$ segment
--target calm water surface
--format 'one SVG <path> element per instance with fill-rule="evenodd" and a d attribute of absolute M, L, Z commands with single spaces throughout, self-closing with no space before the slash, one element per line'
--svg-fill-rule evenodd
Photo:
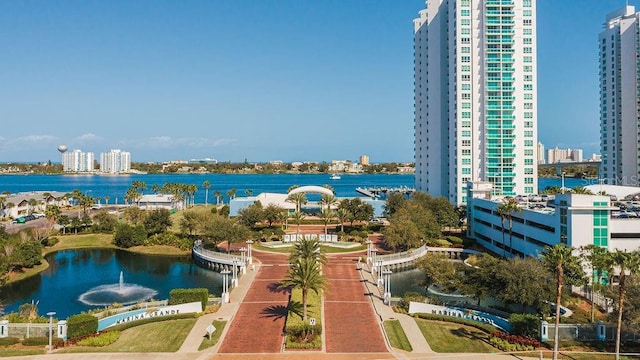
<path fill-rule="evenodd" d="M 79 301 L 80 294 L 100 285 L 117 284 L 122 270 L 125 283 L 141 285 L 157 291 L 156 299 L 167 299 L 171 289 L 178 288 L 204 287 L 218 296 L 222 289 L 222 278 L 218 272 L 208 270 L 195 266 L 189 257 L 165 257 L 136 254 L 120 250 L 107 249 L 93 250 L 68 250 L 50 254 L 45 257 L 51 265 L 44 273 L 0 289 L 0 301 L 5 307 L 5 312 L 15 311 L 22 304 L 33 301 L 39 302 L 38 308 L 41 314 L 50 311 L 56 311 L 60 319 L 93 308 Z"/>

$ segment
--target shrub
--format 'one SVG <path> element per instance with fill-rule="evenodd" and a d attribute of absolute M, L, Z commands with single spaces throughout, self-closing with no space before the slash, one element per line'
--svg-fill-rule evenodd
<path fill-rule="evenodd" d="M 522 336 L 514 335 L 499 331 L 494 331 L 490 336 L 501 339 L 513 344 L 524 346 L 529 346 L 533 348 L 538 347 L 541 345 L 539 341 L 535 339 L 531 338 L 527 338 Z"/>
<path fill-rule="evenodd" d="M 25 346 L 37 346 L 48 345 L 49 339 L 48 337 L 30 337 L 23 340 L 22 343 Z"/>
<path fill-rule="evenodd" d="M 44 241 L 43 245 L 49 247 L 53 246 L 59 242 L 59 239 L 56 237 L 50 237 Z"/>
<path fill-rule="evenodd" d="M 170 291 L 168 304 L 173 305 L 194 302 L 199 300 L 202 304 L 202 309 L 206 308 L 208 300 L 208 289 L 204 288 L 192 288 L 190 289 L 174 289 Z"/>
<path fill-rule="evenodd" d="M 491 337 L 488 342 L 493 346 L 503 351 L 509 352 L 518 351 L 531 351 L 535 349 L 533 345 L 524 345 L 515 343 L 511 343 L 504 339 L 497 337 Z"/>
<path fill-rule="evenodd" d="M 120 331 L 108 331 L 100 334 L 96 336 L 89 337 L 77 342 L 77 345 L 86 346 L 97 347 L 101 347 L 109 345 L 113 343 L 118 339 L 120 335 Z"/>
<path fill-rule="evenodd" d="M 308 343 L 313 341 L 316 336 L 320 336 L 322 332 L 322 328 L 321 324 L 311 325 L 307 323 L 300 323 L 302 324 L 291 325 L 286 328 L 286 332 L 288 336 L 292 337 L 292 340 L 298 343 Z"/>
<path fill-rule="evenodd" d="M 0 338 L 0 346 L 8 346 L 16 344 L 20 342 L 21 341 L 17 338 L 13 337 L 7 337 L 5 338 Z"/>
<path fill-rule="evenodd" d="M 535 339 L 539 338 L 539 320 L 535 314 L 512 314 L 509 319 L 511 326 L 511 330 L 510 328 L 512 334 Z"/>
<path fill-rule="evenodd" d="M 135 246 L 143 245 L 147 237 L 147 233 L 143 225 L 139 225 L 133 226 L 126 223 L 119 223 L 116 227 L 113 242 L 116 246 L 127 248 Z"/>
<path fill-rule="evenodd" d="M 90 334 L 96 333 L 98 326 L 98 318 L 92 315 L 86 314 L 77 314 L 79 315 L 74 315 L 68 318 L 67 322 L 68 330 L 68 337 L 72 339 L 78 337 Z"/>
<path fill-rule="evenodd" d="M 432 244 L 438 247 L 449 247 L 452 245 L 449 241 L 442 239 L 435 239 L 430 241 Z"/>

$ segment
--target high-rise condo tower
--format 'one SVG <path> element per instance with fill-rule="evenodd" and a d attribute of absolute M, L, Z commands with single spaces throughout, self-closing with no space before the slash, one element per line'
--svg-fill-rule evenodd
<path fill-rule="evenodd" d="M 457 205 L 466 203 L 466 186 L 468 181 L 487 181 L 493 183 L 494 194 L 505 195 L 530 194 L 537 192 L 537 133 L 536 0 L 428 0 L 426 7 L 414 21 L 415 145 L 416 189 L 438 196 L 444 196 Z"/>
<path fill-rule="evenodd" d="M 601 133 L 601 149 L 602 159 L 600 176 L 610 184 L 638 186 L 640 179 L 640 25 L 640 13 L 635 13 L 634 6 L 627 6 L 619 10 L 608 14 L 606 18 L 605 29 L 599 34 Z"/>

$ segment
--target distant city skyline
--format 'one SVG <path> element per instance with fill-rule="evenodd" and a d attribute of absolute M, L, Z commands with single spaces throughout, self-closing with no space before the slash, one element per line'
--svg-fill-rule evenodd
<path fill-rule="evenodd" d="M 380 2 L 327 0 L 322 2 L 283 0 L 274 2 L 238 1 L 193 1 L 186 4 L 169 1 L 95 2 L 54 0 L 49 2 L 0 2 L 0 28 L 4 52 L 0 68 L 0 115 L 4 125 L 0 135 L 0 162 L 42 162 L 59 160 L 58 145 L 65 144 L 71 149 L 127 148 L 138 162 L 211 157 L 221 161 L 327 161 L 345 158 L 355 160 L 366 152 L 373 162 L 413 162 L 413 19 L 426 2 L 418 0 Z M 598 38 L 606 14 L 624 7 L 625 0 L 585 0 L 577 3 L 538 0 L 538 139 L 546 144 L 585 149 L 585 154 L 599 153 Z M 640 1 L 634 0 L 628 4 L 638 6 Z"/>

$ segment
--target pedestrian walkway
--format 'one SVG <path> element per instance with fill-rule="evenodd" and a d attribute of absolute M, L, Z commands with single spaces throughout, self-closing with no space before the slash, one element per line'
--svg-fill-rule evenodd
<path fill-rule="evenodd" d="M 380 358 L 390 357 L 386 346 L 381 327 L 375 315 L 365 287 L 361 283 L 361 279 L 356 268 L 356 260 L 360 254 L 330 256 L 328 265 L 322 268 L 329 281 L 329 288 L 324 297 L 324 310 L 326 349 L 327 353 L 380 353 Z"/>
<path fill-rule="evenodd" d="M 228 326 L 228 331 L 223 337 L 218 353 L 277 353 L 281 352 L 290 291 L 278 288 L 278 282 L 282 280 L 288 268 L 287 256 L 282 254 L 272 254 L 255 252 L 253 256 L 260 260 L 261 264 L 249 290 L 239 306 L 232 322 Z"/>

